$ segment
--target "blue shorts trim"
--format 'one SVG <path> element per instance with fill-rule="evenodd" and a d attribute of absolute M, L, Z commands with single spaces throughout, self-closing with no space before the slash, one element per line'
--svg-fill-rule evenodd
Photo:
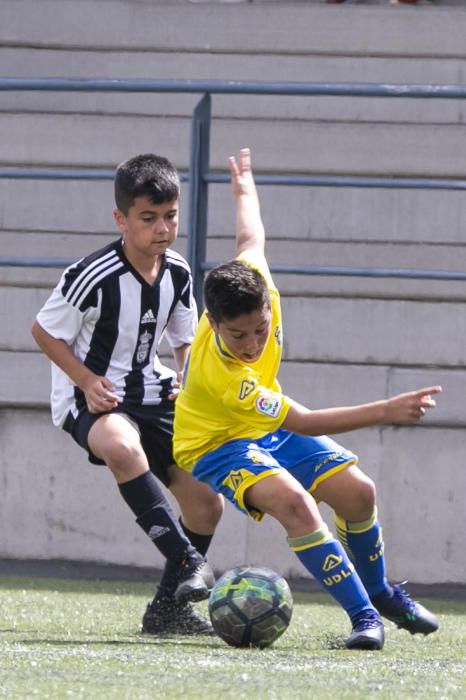
<path fill-rule="evenodd" d="M 352 464 L 357 464 L 358 460 L 357 456 L 344 448 L 327 436 L 312 437 L 298 435 L 281 429 L 256 440 L 239 439 L 231 441 L 202 457 L 194 467 L 193 474 L 197 479 L 208 484 L 215 491 L 222 494 L 240 510 L 257 520 L 261 520 L 264 514 L 249 507 L 244 500 L 246 490 L 255 483 L 284 469 L 291 473 L 308 492 L 312 493 L 323 481 Z"/>

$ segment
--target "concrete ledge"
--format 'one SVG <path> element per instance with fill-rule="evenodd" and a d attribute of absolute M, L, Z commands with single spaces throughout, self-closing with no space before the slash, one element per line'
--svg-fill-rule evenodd
<path fill-rule="evenodd" d="M 211 136 L 211 169 L 225 170 L 225 154 L 235 153 L 244 145 L 245 137 L 256 156 L 256 171 L 272 172 L 332 174 L 463 178 L 464 172 L 463 163 L 466 159 L 466 149 L 463 125 L 451 125 L 447 130 L 438 126 L 400 124 L 331 123 L 283 121 L 227 120 L 213 121 Z M 170 154 L 174 163 L 185 163 L 189 153 L 189 120 L 179 118 L 165 118 L 77 115 L 62 114 L 59 119 L 51 114 L 0 114 L 0 131 L 9 134 L 9 139 L 0 143 L 0 159 L 6 164 L 18 166 L 23 165 L 110 168 L 127 157 L 130 144 L 132 153 L 155 151 L 163 132 L 164 152 Z M 270 148 L 270 143 L 280 143 L 280 151 Z"/>
<path fill-rule="evenodd" d="M 284 297 L 283 302 L 285 325 L 284 358 L 288 360 L 407 365 L 415 366 L 430 365 L 464 367 L 464 342 L 465 332 L 464 303 L 447 301 L 435 303 L 379 299 L 318 297 L 312 299 Z M 49 294 L 49 290 L 17 287 L 4 287 L 2 291 L 3 302 L 1 312 L 0 349 L 26 351 L 35 349 L 29 331 L 34 318 Z"/>
<path fill-rule="evenodd" d="M 3 0 L 0 4 L 0 42 L 7 44 L 59 47 L 64 45 L 106 48 L 129 48 L 137 46 L 138 50 L 195 50 L 213 53 L 225 51 L 275 53 L 318 53 L 338 55 L 407 56 L 465 56 L 466 13 L 460 8 L 428 8 L 428 12 L 413 8 L 403 8 L 402 13 L 387 6 L 357 7 L 357 22 L 354 21 L 356 8 L 349 6 L 336 9 L 311 3 L 291 2 L 240 4 L 202 4 L 109 0 L 42 0 L 39 9 L 36 0 Z"/>
<path fill-rule="evenodd" d="M 434 304 L 412 301 L 373 300 L 367 299 L 334 299 L 318 298 L 311 300 L 299 298 L 286 298 L 282 304 L 285 322 L 285 359 L 310 361 L 314 358 L 320 361 L 373 363 L 420 366 L 424 365 L 453 366 L 464 367 L 464 350 L 465 324 L 464 305 L 445 302 Z M 286 328 L 295 329 L 293 336 L 288 336 Z"/>
<path fill-rule="evenodd" d="M 462 84 L 462 58 L 408 57 L 382 57 L 319 55 L 283 55 L 279 57 L 272 53 L 236 53 L 234 48 L 215 55 L 201 51 L 139 51 L 129 47 L 125 49 L 55 48 L 9 47 L 0 45 L 0 62 L 3 67 L 2 75 L 19 78 L 56 76 L 58 64 L 61 76 L 129 79 L 140 78 L 170 80 L 236 80 L 286 82 L 351 82 L 393 84 Z M 464 100 L 453 99 L 371 98 L 310 97 L 239 95 L 212 95 L 212 111 L 217 118 L 260 118 L 320 120 L 341 122 L 345 121 L 452 124 L 463 122 Z M 171 116 L 190 115 L 199 96 L 169 93 L 138 94 L 136 99 L 124 93 L 106 93 L 2 92 L 1 112 L 14 112 L 89 113 L 152 116 Z"/>
<path fill-rule="evenodd" d="M 311 240 L 301 239 L 289 240 L 277 239 L 270 236 L 267 248 L 269 264 L 294 266 L 355 268 L 363 269 L 386 268 L 390 269 L 435 270 L 454 272 L 466 269 L 466 251 L 464 246 L 442 244 L 440 260 L 438 245 L 403 243 L 384 241 L 362 241 Z M 434 302 L 440 300 L 459 302 L 466 299 L 466 287 L 463 281 L 359 277 L 299 275 L 295 274 L 275 273 L 275 278 L 283 297 L 297 295 L 308 298 L 314 296 L 416 299 Z M 104 234 L 54 233 L 25 231 L 11 232 L 3 231 L 1 235 L 3 257 L 19 257 L 27 250 L 26 258 L 76 260 L 109 243 L 117 237 L 115 233 Z M 61 275 L 62 267 L 12 267 L 0 267 L 0 285 L 4 287 L 36 287 L 52 289 Z M 207 258 L 210 262 L 228 260 L 232 254 L 232 239 L 209 238 Z M 186 255 L 186 237 L 180 236 L 175 247 L 181 254 Z"/>
<path fill-rule="evenodd" d="M 464 268 L 464 237 L 463 222 L 466 218 L 466 203 L 463 191 L 453 191 L 312 187 L 259 186 L 262 210 L 267 233 L 268 252 L 288 256 L 288 247 L 304 241 L 309 247 L 305 260 L 310 263 L 314 255 L 313 246 L 327 243 L 367 245 L 374 244 L 374 249 L 383 244 L 405 246 L 406 256 L 409 248 L 416 249 L 423 265 L 429 254 L 422 251 L 423 246 L 436 245 L 438 252 L 438 265 L 443 264 L 443 251 L 455 245 L 460 269 Z M 118 236 L 112 213 L 114 206 L 112 181 L 32 180 L 4 179 L 0 191 L 0 205 L 2 212 L 2 256 L 4 244 L 11 252 L 16 237 L 19 250 L 25 253 L 22 235 L 37 233 L 37 239 L 27 239 L 28 252 L 39 257 L 40 247 L 46 244 L 49 232 L 59 235 L 54 239 L 58 256 L 67 256 L 65 242 L 72 256 L 72 241 L 87 237 L 90 252 L 93 239 L 88 234 Z M 234 207 L 229 185 L 209 185 L 209 254 L 221 260 L 234 254 Z M 181 239 L 186 234 L 188 214 L 188 186 L 183 184 L 181 196 Z M 224 171 L 227 157 L 231 152 L 225 148 L 222 153 Z M 65 206 L 43 206 L 44 201 L 53 203 L 60 202 Z M 276 252 L 275 241 L 287 243 Z M 185 169 L 186 163 L 174 161 L 178 168 Z M 15 204 L 19 199 L 22 205 L 19 209 Z M 116 161 L 111 166 L 112 172 L 116 165 Z M 136 154 L 135 149 L 126 153 Z M 261 156 L 257 153 L 258 164 Z"/>
<path fill-rule="evenodd" d="M 364 403 L 423 387 L 440 384 L 443 388 L 443 393 L 437 397 L 437 408 L 425 416 L 420 426 L 443 426 L 453 428 L 464 428 L 466 424 L 466 409 L 463 398 L 466 393 L 466 375 L 461 369 L 409 368 L 394 368 L 379 366 L 315 362 L 301 363 L 289 361 L 283 363 L 280 378 L 284 393 L 312 408 L 317 408 Z M 8 406 L 20 409 L 35 407 L 48 410 L 50 390 L 50 363 L 40 352 L 2 352 L 0 354 L 0 383 L 2 387 L 0 406 Z M 165 362 L 171 363 L 170 356 L 165 356 Z"/>
<path fill-rule="evenodd" d="M 465 323 L 463 303 L 410 301 L 379 299 L 318 297 L 311 299 L 285 297 L 283 301 L 285 324 L 284 356 L 286 360 L 354 363 L 408 365 L 416 367 L 427 365 L 464 368 L 464 351 Z M 29 351 L 35 349 L 30 333 L 30 328 L 34 318 L 49 294 L 49 290 L 17 287 L 4 287 L 2 291 L 3 305 L 1 312 L 0 350 Z"/>
<path fill-rule="evenodd" d="M 65 559 L 161 569 L 161 557 L 134 521 L 131 513 L 122 500 L 108 470 L 89 465 L 84 452 L 64 433 L 51 426 L 48 411 L 10 410 L 0 410 L 0 425 L 3 437 L 0 458 L 0 479 L 5 486 L 3 507 L 0 512 L 1 541 L 0 559 Z M 464 431 L 432 428 L 385 428 L 381 431 L 367 430 L 345 436 L 341 442 L 358 453 L 364 470 L 378 483 L 380 517 L 384 527 L 390 580 L 408 579 L 425 583 L 464 583 L 463 535 L 465 514 L 463 500 L 466 474 L 463 468 Z M 210 557 L 213 567 L 218 571 L 249 562 L 269 566 L 291 579 L 303 576 L 302 567 L 288 548 L 282 528 L 270 518 L 260 524 L 248 520 L 228 505 L 213 542 Z M 332 526 L 332 515 L 324 510 L 324 518 Z"/>

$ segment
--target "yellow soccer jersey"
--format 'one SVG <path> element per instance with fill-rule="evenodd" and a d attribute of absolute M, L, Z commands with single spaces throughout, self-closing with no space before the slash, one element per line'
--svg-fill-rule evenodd
<path fill-rule="evenodd" d="M 282 425 L 289 409 L 289 402 L 282 394 L 277 378 L 282 353 L 282 332 L 280 298 L 264 258 L 249 251 L 239 256 L 240 260 L 261 273 L 267 282 L 271 298 L 272 313 L 270 334 L 260 358 L 255 363 L 247 364 L 232 356 L 211 328 L 204 313 L 201 318 L 192 346 L 180 392 L 175 405 L 174 440 L 174 456 L 177 464 L 187 471 L 191 471 L 202 456 L 229 441 L 236 439 L 256 439 L 276 430 Z"/>

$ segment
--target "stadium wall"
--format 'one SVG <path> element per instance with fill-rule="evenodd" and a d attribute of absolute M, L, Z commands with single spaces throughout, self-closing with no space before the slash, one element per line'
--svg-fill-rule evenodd
<path fill-rule="evenodd" d="M 464 448 L 466 376 L 465 282 L 277 275 L 285 312 L 284 362 L 281 381 L 286 393 L 313 407 L 369 401 L 420 386 L 441 383 L 445 389 L 436 409 L 416 427 L 371 429 L 338 437 L 359 455 L 362 466 L 377 482 L 390 577 L 421 583 L 466 583 L 463 534 L 466 530 Z M 0 58 L 4 77 L 76 77 L 464 84 L 466 17 L 465 7 L 326 6 L 308 2 L 199 3 L 131 0 L 0 0 Z M 2 485 L 0 558 L 66 559 L 161 567 L 161 559 L 134 522 L 107 470 L 89 466 L 83 452 L 49 423 L 49 365 L 34 346 L 29 330 L 34 316 L 60 274 L 55 269 L 0 267 L 0 478 Z M 361 98 L 285 98 L 222 95 L 213 97 L 211 168 L 224 170 L 227 156 L 246 144 L 252 147 L 257 170 L 264 173 L 286 172 L 451 178 L 464 176 L 466 157 L 465 101 L 458 100 L 420 100 Z M 465 271 L 465 193 L 452 191 L 260 187 L 271 263 Z M 181 170 L 188 169 L 190 115 L 198 97 L 191 95 L 137 95 L 4 92 L 0 106 L 0 166 L 113 167 L 128 156 L 150 150 L 168 155 Z M 114 237 L 111 182 L 0 180 L 1 256 L 77 258 Z M 306 574 L 288 550 L 282 530 L 268 519 L 257 525 L 228 508 L 212 546 L 211 561 L 218 571 L 244 562 L 269 565 L 291 578 Z M 233 208 L 228 186 L 217 185 L 210 190 L 208 259 L 221 260 L 233 254 Z M 186 252 L 187 191 L 182 191 L 183 218 L 178 250 Z"/>

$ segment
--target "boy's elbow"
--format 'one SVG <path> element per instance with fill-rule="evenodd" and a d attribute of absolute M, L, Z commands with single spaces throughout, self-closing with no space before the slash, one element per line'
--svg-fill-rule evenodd
<path fill-rule="evenodd" d="M 44 331 L 40 325 L 37 321 L 38 320 L 34 320 L 34 321 L 31 328 L 31 334 L 37 345 L 41 348 L 41 341 L 43 337 Z"/>
<path fill-rule="evenodd" d="M 35 319 L 31 327 L 31 334 L 34 339 L 35 340 L 36 340 L 37 330 L 37 328 L 39 325 Z"/>

